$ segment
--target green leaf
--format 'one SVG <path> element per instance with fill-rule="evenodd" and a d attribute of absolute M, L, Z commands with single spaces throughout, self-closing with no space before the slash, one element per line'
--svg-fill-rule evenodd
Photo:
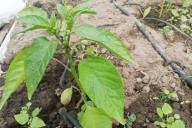
<path fill-rule="evenodd" d="M 173 128 L 185 128 L 185 125 L 183 121 L 181 120 L 176 120 L 172 125 Z"/>
<path fill-rule="evenodd" d="M 45 124 L 43 120 L 37 117 L 34 117 L 32 120 L 31 125 L 30 123 L 30 128 L 41 128 L 45 126 Z"/>
<path fill-rule="evenodd" d="M 167 119 L 167 123 L 172 124 L 174 121 L 174 117 L 168 117 Z"/>
<path fill-rule="evenodd" d="M 174 118 L 176 119 L 180 119 L 180 115 L 178 114 L 174 114 Z"/>
<path fill-rule="evenodd" d="M 119 122 L 123 124 L 124 124 L 124 98 L 123 83 L 121 78 L 119 74 L 112 63 L 108 60 L 102 57 L 91 57 L 89 58 L 84 60 L 80 63 L 78 67 L 79 71 L 79 78 L 81 85 L 81 87 L 98 108 L 102 109 L 106 114 L 115 119 Z"/>
<path fill-rule="evenodd" d="M 29 115 L 26 113 L 20 113 L 22 114 L 18 114 L 14 116 L 15 120 L 20 124 L 23 125 L 27 123 L 29 119 Z"/>
<path fill-rule="evenodd" d="M 76 17 L 82 14 L 95 14 L 97 13 L 93 10 L 91 10 L 91 5 L 93 1 L 94 0 L 88 0 L 88 1 L 81 4 L 79 4 L 74 8 L 74 12 Z"/>
<path fill-rule="evenodd" d="M 70 102 L 72 97 L 72 93 L 73 93 L 72 87 L 66 89 L 62 92 L 61 97 L 61 99 L 60 100 L 63 105 L 68 105 Z"/>
<path fill-rule="evenodd" d="M 144 18 L 149 15 L 149 14 L 151 11 L 151 7 L 149 7 L 145 9 L 143 14 L 143 18 Z"/>
<path fill-rule="evenodd" d="M 159 125 L 163 128 L 167 127 L 165 126 L 167 125 L 163 122 L 159 122 L 161 123 Z"/>
<path fill-rule="evenodd" d="M 37 16 L 41 17 L 45 19 L 48 19 L 48 15 L 43 9 L 32 6 L 31 7 L 27 7 L 21 11 L 17 14 L 17 17 L 22 17 L 29 16 L 34 15 L 32 16 Z"/>
<path fill-rule="evenodd" d="M 169 104 L 165 103 L 164 104 L 162 108 L 163 113 L 166 115 L 171 114 L 173 112 L 172 108 Z"/>
<path fill-rule="evenodd" d="M 56 20 L 55 12 L 52 12 L 50 20 L 50 25 L 53 29 L 56 25 L 57 19 Z"/>
<path fill-rule="evenodd" d="M 49 28 L 48 16 L 46 12 L 42 9 L 38 8 L 31 6 L 33 7 L 27 7 L 21 11 L 17 14 L 17 19 L 27 24 L 35 25 L 41 27 Z"/>
<path fill-rule="evenodd" d="M 123 43 L 120 39 L 110 32 L 106 30 L 97 28 L 93 26 L 89 25 L 82 25 L 77 28 L 76 33 L 83 37 L 88 39 L 91 40 L 95 41 L 99 44 L 105 47 L 111 52 L 119 57 L 124 59 L 127 60 L 131 60 L 132 58 L 132 57 L 128 51 L 128 49 Z"/>
<path fill-rule="evenodd" d="M 100 110 L 96 108 L 90 107 L 88 107 L 85 112 L 81 117 L 80 115 L 80 124 L 81 124 L 83 128 L 112 128 L 112 122 L 108 116 L 106 115 Z"/>
<path fill-rule="evenodd" d="M 163 112 L 161 108 L 157 108 L 156 111 L 160 118 L 163 118 Z"/>
<path fill-rule="evenodd" d="M 179 14 L 178 9 L 172 9 L 171 12 L 173 15 L 173 16 L 178 17 L 179 17 Z"/>
<path fill-rule="evenodd" d="M 32 45 L 29 50 L 28 55 L 25 61 L 25 68 L 26 84 L 28 93 L 28 97 L 30 100 L 39 83 L 43 76 L 47 66 L 50 60 L 53 56 L 56 50 L 57 44 L 54 42 L 50 41 L 47 39 L 43 37 L 41 37 L 34 40 Z"/>
<path fill-rule="evenodd" d="M 40 27 L 49 28 L 49 24 L 48 21 L 39 16 L 35 16 L 31 15 L 32 16 L 27 16 L 19 18 L 20 21 L 27 24 L 39 26 Z"/>
<path fill-rule="evenodd" d="M 26 57 L 28 50 L 29 49 L 24 49 L 26 50 L 23 50 L 19 53 L 17 55 L 11 63 L 8 70 L 6 74 L 5 84 L 3 90 L 3 95 L 0 101 L 0 108 L 1 110 L 3 106 L 7 100 L 17 89 L 24 81 L 25 77 L 24 72 L 24 61 Z"/>
<path fill-rule="evenodd" d="M 69 15 L 66 7 L 61 4 L 57 4 L 57 10 L 62 17 L 66 20 Z"/>
<path fill-rule="evenodd" d="M 165 89 L 162 91 L 167 95 L 171 94 L 170 93 L 169 90 Z"/>
<path fill-rule="evenodd" d="M 67 27 L 67 30 L 71 30 L 74 24 L 74 19 L 73 12 L 74 14 L 73 9 L 73 7 L 69 5 L 70 6 L 64 6 L 60 4 L 57 4 L 57 9 L 59 13 L 65 21 L 67 25 L 68 29 Z"/>
<path fill-rule="evenodd" d="M 31 31 L 36 29 L 40 29 L 43 28 L 41 29 L 45 28 L 43 27 L 33 25 L 29 27 L 28 27 L 25 29 L 19 32 L 20 33 L 25 33 L 29 31 Z"/>
<path fill-rule="evenodd" d="M 39 108 L 35 108 L 32 112 L 32 117 L 35 117 L 40 113 L 41 109 Z"/>

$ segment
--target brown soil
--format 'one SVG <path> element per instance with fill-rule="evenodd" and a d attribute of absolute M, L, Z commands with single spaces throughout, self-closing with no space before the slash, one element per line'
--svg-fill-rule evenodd
<path fill-rule="evenodd" d="M 133 55 L 137 64 L 133 64 L 119 60 L 114 57 L 109 55 L 105 50 L 101 49 L 102 54 L 112 59 L 117 68 L 121 72 L 125 85 L 125 103 L 126 115 L 130 113 L 135 113 L 137 116 L 137 122 L 133 125 L 137 128 L 145 127 L 148 128 L 156 128 L 151 126 L 151 125 L 157 117 L 155 113 L 155 108 L 163 103 L 163 102 L 151 100 L 152 97 L 159 95 L 159 91 L 164 88 L 175 90 L 180 94 L 180 101 L 187 100 L 192 101 L 191 90 L 184 85 L 176 74 L 172 70 L 169 66 L 164 66 L 163 61 L 160 57 L 154 50 L 149 43 L 138 30 L 134 24 L 132 18 L 124 15 L 107 0 L 98 0 L 93 3 L 93 8 L 97 11 L 97 15 L 91 16 L 83 15 L 78 19 L 77 24 L 84 23 L 89 23 L 100 27 L 104 27 L 112 31 L 121 37 Z M 54 61 L 52 61 L 49 66 L 47 71 L 41 83 L 32 100 L 34 106 L 42 107 L 42 111 L 40 116 L 44 119 L 47 125 L 47 128 L 55 128 L 59 125 L 61 128 L 70 127 L 58 114 L 58 110 L 62 107 L 59 102 L 59 98 L 55 95 L 55 91 L 59 89 L 59 79 L 63 71 L 63 67 Z M 161 34 L 153 29 L 149 27 L 147 29 L 152 33 L 155 38 L 161 42 L 161 46 L 172 59 L 181 63 L 187 72 L 190 72 L 192 63 L 192 53 L 189 46 L 185 44 L 185 39 L 175 34 L 173 42 L 167 42 Z M 21 89 L 15 94 L 14 94 L 7 104 L 3 111 L 0 112 L 0 128 L 12 128 L 19 127 L 14 120 L 13 115 L 19 112 L 20 108 L 27 102 L 26 93 L 25 89 Z M 30 45 L 29 41 L 41 34 L 44 35 L 43 31 L 34 31 L 36 32 L 31 32 L 24 35 L 15 35 L 10 44 L 6 62 L 8 64 L 14 55 L 22 48 Z M 192 128 L 192 106 L 190 102 L 188 105 L 180 105 L 179 102 L 173 102 L 172 104 L 175 111 L 181 114 L 188 128 Z M 67 109 L 72 113 L 77 112 L 74 107 L 78 100 L 78 95 L 74 93 L 73 101 Z M 125 6 L 125 8 L 137 15 L 139 15 L 138 9 L 134 6 Z M 136 0 L 136 2 L 144 3 L 145 6 L 151 1 Z M 17 31 L 21 30 L 22 26 L 20 24 L 16 30 Z M 70 77 L 67 80 L 69 84 L 73 83 Z M 4 85 L 0 78 L 0 85 Z M 119 0 L 120 4 L 124 2 L 123 0 Z M 63 58 L 56 56 L 64 62 Z M 73 37 L 74 41 L 77 37 Z M 5 65 L 4 71 L 7 69 Z"/>

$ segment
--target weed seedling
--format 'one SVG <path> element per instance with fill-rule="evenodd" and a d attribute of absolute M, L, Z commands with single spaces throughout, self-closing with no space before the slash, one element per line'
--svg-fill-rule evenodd
<path fill-rule="evenodd" d="M 21 125 L 27 126 L 29 128 L 41 128 L 45 126 L 45 125 L 44 121 L 40 118 L 38 116 L 41 110 L 40 108 L 35 108 L 30 114 L 30 108 L 31 104 L 30 102 L 28 103 L 23 107 L 22 108 L 19 114 L 16 114 L 14 117 L 18 124 L 19 123 Z"/>
<path fill-rule="evenodd" d="M 169 90 L 165 89 L 164 90 L 160 92 L 160 99 L 165 102 L 170 102 L 172 100 L 177 100 L 178 98 L 178 96 L 176 92 L 170 92 Z"/>
<path fill-rule="evenodd" d="M 185 128 L 185 126 L 184 122 L 180 119 L 180 115 L 178 114 L 174 114 L 172 117 L 171 115 L 173 111 L 172 107 L 168 104 L 166 103 L 165 102 L 161 108 L 158 107 L 156 110 L 157 113 L 159 117 L 159 119 L 157 122 L 156 120 L 154 124 L 161 127 L 162 128 Z"/>
<path fill-rule="evenodd" d="M 128 115 L 125 126 L 123 127 L 126 128 L 133 128 L 133 123 L 135 122 L 137 118 L 135 114 L 133 112 L 132 114 Z"/>

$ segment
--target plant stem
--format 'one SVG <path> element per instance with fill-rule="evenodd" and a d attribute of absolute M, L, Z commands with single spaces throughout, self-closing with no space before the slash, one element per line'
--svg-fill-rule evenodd
<path fill-rule="evenodd" d="M 82 91 L 81 87 L 81 83 L 80 83 L 76 69 L 76 64 L 72 57 L 72 54 L 70 53 L 70 49 L 69 45 L 70 41 L 70 34 L 68 34 L 66 35 L 67 39 L 65 45 L 66 52 L 69 62 L 71 70 L 72 75 L 79 86 Z M 70 31 L 71 33 L 71 30 Z"/>
<path fill-rule="evenodd" d="M 66 65 L 56 58 L 53 58 L 53 60 L 54 60 L 60 64 L 64 67 L 70 72 L 71 72 L 71 69 Z"/>
<path fill-rule="evenodd" d="M 163 16 L 162 15 L 163 13 L 166 0 L 163 0 L 162 3 L 160 12 L 159 17 L 159 18 Z"/>

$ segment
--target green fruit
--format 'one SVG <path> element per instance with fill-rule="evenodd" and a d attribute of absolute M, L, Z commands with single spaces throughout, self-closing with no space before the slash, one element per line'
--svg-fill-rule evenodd
<path fill-rule="evenodd" d="M 63 91 L 61 95 L 61 99 L 60 100 L 63 105 L 68 105 L 70 103 L 72 96 L 72 87 L 70 88 L 68 88 Z"/>

